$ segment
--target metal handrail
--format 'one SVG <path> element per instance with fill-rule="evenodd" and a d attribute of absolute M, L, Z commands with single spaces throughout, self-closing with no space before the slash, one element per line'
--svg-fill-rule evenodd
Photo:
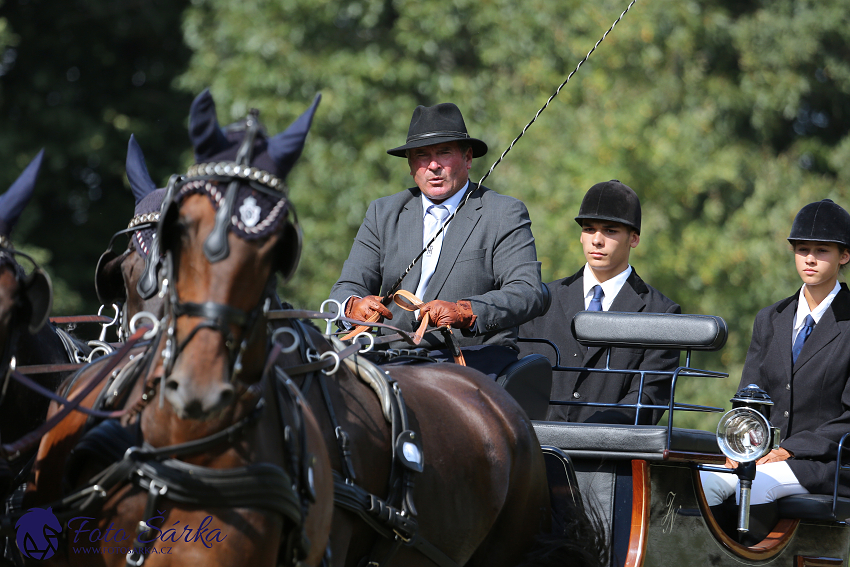
<path fill-rule="evenodd" d="M 850 437 L 850 432 L 843 435 L 838 445 L 838 448 L 836 464 L 836 471 L 834 485 L 832 511 L 833 518 L 837 520 L 837 512 L 838 492 L 841 469 L 846 469 L 850 470 L 850 463 L 846 464 L 842 464 L 842 454 L 844 450 L 845 441 Z"/>
<path fill-rule="evenodd" d="M 635 409 L 635 418 L 634 425 L 638 425 L 642 409 L 655 410 L 668 410 L 667 436 L 666 449 L 670 449 L 672 442 L 674 410 L 685 411 L 715 413 L 723 412 L 723 408 L 690 404 L 675 403 L 675 391 L 679 376 L 709 378 L 728 378 L 728 373 L 707 370 L 690 367 L 691 349 L 686 350 L 686 357 L 685 366 L 680 366 L 673 370 L 656 370 L 614 369 L 610 367 L 611 347 L 607 347 L 605 368 L 573 367 L 561 366 L 561 356 L 558 346 L 549 339 L 537 338 L 518 337 L 518 341 L 545 344 L 551 346 L 555 352 L 556 363 L 552 367 L 552 371 L 575 372 L 583 372 L 601 374 L 639 374 L 640 378 L 637 403 L 631 404 L 624 404 L 597 402 L 587 402 L 567 400 L 550 400 L 550 405 L 596 407 L 612 407 L 628 409 Z M 671 385 L 670 400 L 667 405 L 647 404 L 641 403 L 645 380 L 648 375 L 659 376 L 670 376 L 672 380 Z"/>

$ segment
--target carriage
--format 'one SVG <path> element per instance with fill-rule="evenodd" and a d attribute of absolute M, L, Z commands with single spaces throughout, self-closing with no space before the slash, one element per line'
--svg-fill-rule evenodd
<path fill-rule="evenodd" d="M 644 349 L 663 348 L 685 351 L 684 364 L 669 373 L 672 379 L 667 425 L 627 425 L 543 422 L 548 403 L 547 386 L 559 371 L 584 371 L 603 381 L 605 373 L 626 371 L 614 368 L 570 368 L 561 366 L 557 346 L 545 338 L 519 338 L 523 341 L 550 344 L 554 365 L 540 355 L 528 355 L 499 379 L 531 415 L 546 461 L 554 507 L 559 499 L 581 497 L 585 507 L 597 510 L 609 539 L 611 567 L 706 564 L 711 565 L 768 565 L 809 566 L 846 565 L 850 551 L 850 500 L 837 496 L 839 471 L 846 448 L 850 443 L 850 432 L 840 442 L 834 495 L 796 495 L 778 500 L 778 518 L 751 518 L 755 522 L 766 522 L 766 530 L 754 540 L 739 542 L 736 532 L 742 510 L 726 510 L 728 518 L 716 518 L 705 501 L 698 470 L 715 470 L 727 460 L 721 446 L 745 452 L 747 428 L 729 429 L 726 437 L 709 432 L 675 427 L 675 416 L 685 411 L 719 412 L 723 409 L 690 405 L 676 400 L 676 387 L 680 379 L 710 381 L 727 375 L 690 366 L 692 351 L 718 351 L 726 342 L 727 327 L 721 317 L 649 313 L 578 312 L 571 327 L 578 341 L 586 346 Z M 772 447 L 773 434 L 767 421 L 758 425 L 766 448 Z M 638 403 L 619 407 L 633 409 L 637 424 L 640 412 L 663 408 Z M 574 400 L 550 400 L 554 404 L 607 406 Z M 735 458 L 747 461 L 744 454 Z"/>

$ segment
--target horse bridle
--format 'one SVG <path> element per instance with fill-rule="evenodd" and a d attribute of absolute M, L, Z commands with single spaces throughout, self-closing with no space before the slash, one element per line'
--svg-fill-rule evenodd
<path fill-rule="evenodd" d="M 106 264 L 121 256 L 123 261 L 133 251 L 133 244 L 132 240 L 137 232 L 147 229 L 156 229 L 161 213 L 155 212 L 134 216 L 127 228 L 118 231 L 113 234 L 106 249 L 99 258 L 95 271 L 96 288 L 101 285 L 100 278 Z M 136 284 L 136 291 L 142 299 L 147 300 L 153 297 L 159 289 L 159 282 L 158 273 L 160 262 L 158 244 L 155 238 L 145 259 L 145 264 L 142 274 Z M 130 235 L 130 240 L 127 247 L 121 255 L 116 254 L 113 250 L 116 240 L 123 235 Z M 128 331 L 126 314 L 122 312 L 122 320 L 120 326 L 124 336 L 129 335 Z M 102 291 L 98 290 L 98 297 L 104 305 L 108 305 L 112 300 L 102 296 Z"/>

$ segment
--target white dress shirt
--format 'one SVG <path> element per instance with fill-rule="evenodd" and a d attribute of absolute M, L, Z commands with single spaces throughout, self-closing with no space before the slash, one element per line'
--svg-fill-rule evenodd
<path fill-rule="evenodd" d="M 825 312 L 830 306 L 835 297 L 840 290 L 840 283 L 836 281 L 835 286 L 826 298 L 811 311 L 804 294 L 806 287 L 804 283 L 799 293 L 798 304 L 794 326 L 792 333 L 792 349 L 797 337 L 804 326 L 805 319 L 807 315 L 811 315 L 816 325 Z"/>
<path fill-rule="evenodd" d="M 625 283 L 632 271 L 632 267 L 629 264 L 624 271 L 602 283 L 598 281 L 589 265 L 586 264 L 584 269 L 583 278 L 583 284 L 585 304 L 585 309 L 588 309 L 593 293 L 592 289 L 597 285 L 601 286 L 604 294 L 602 301 L 602 311 L 608 311 L 617 295 Z"/>

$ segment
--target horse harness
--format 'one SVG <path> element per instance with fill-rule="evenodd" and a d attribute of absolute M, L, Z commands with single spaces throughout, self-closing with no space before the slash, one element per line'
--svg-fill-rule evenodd
<path fill-rule="evenodd" d="M 421 473 L 424 465 L 421 436 L 410 428 L 407 410 L 400 386 L 388 373 L 361 356 L 356 355 L 348 356 L 354 348 L 361 348 L 357 342 L 347 347 L 336 337 L 331 336 L 332 350 L 320 354 L 306 324 L 299 317 L 324 317 L 316 312 L 275 311 L 275 319 L 290 319 L 291 325 L 287 333 L 292 335 L 293 343 L 287 350 L 299 349 L 302 360 L 319 361 L 331 352 L 336 360 L 343 359 L 352 373 L 372 388 L 378 396 L 385 419 L 391 425 L 392 453 L 388 496 L 385 500 L 357 485 L 352 461 L 349 434 L 339 425 L 324 376 L 336 373 L 337 365 L 330 371 L 317 372 L 316 362 L 281 368 L 290 376 L 306 375 L 300 389 L 305 396 L 315 379 L 320 390 L 337 441 L 342 471 L 333 470 L 335 505 L 356 514 L 382 537 L 375 545 L 366 561 L 367 567 L 381 567 L 388 564 L 402 545 L 412 546 L 439 567 L 459 567 L 457 563 L 419 534 L 418 515 L 413 499 L 415 473 Z"/>
<path fill-rule="evenodd" d="M 81 513 L 91 513 L 100 509 L 114 489 L 129 482 L 148 493 L 144 518 L 153 518 L 162 498 L 188 505 L 257 508 L 280 514 L 293 528 L 282 546 L 284 565 L 299 566 L 310 550 L 311 543 L 304 533 L 307 510 L 316 500 L 313 467 L 316 459 L 307 450 L 303 413 L 305 402 L 300 392 L 288 377 L 277 374 L 272 378 L 268 364 L 262 379 L 271 379 L 287 456 L 285 468 L 269 463 L 254 463 L 231 469 L 214 469 L 181 462 L 177 458 L 202 453 L 237 441 L 257 420 L 266 405 L 258 383 L 247 387 L 243 395 L 257 398 L 253 408 L 241 419 L 223 430 L 203 438 L 176 445 L 156 448 L 141 442 L 140 419 L 131 427 L 122 426 L 117 419 L 107 419 L 88 430 L 74 449 L 68 468 L 69 474 L 74 475 L 76 466 L 87 458 L 95 458 L 112 463 L 89 480 L 86 486 L 49 505 L 61 522 Z M 153 527 L 140 520 L 132 547 L 126 558 L 127 567 L 141 567 L 147 556 L 139 551 L 156 538 Z M 0 533 L 14 537 L 16 522 L 23 516 L 22 512 L 0 516 Z M 156 379 L 147 384 L 142 399 L 147 403 L 154 398 Z M 135 364 L 137 380 L 147 365 Z M 280 350 L 279 346 L 272 349 L 269 360 L 275 360 Z M 151 359 L 155 349 L 149 349 L 144 356 Z"/>

